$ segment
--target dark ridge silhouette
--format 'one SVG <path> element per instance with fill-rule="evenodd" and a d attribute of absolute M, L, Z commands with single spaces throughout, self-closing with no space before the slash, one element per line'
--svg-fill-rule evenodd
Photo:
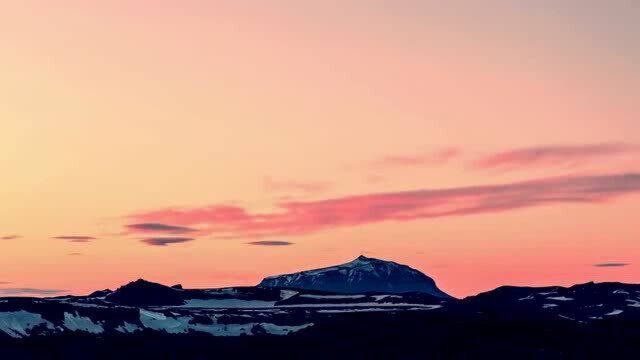
<path fill-rule="evenodd" d="M 160 284 L 147 281 L 142 279 L 139 279 L 119 288 L 112 293 L 106 295 L 106 300 L 117 304 L 128 305 L 181 305 L 184 301 L 179 290 Z"/>

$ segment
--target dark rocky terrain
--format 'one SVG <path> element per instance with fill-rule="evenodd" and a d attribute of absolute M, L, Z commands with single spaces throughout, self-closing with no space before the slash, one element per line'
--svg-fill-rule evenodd
<path fill-rule="evenodd" d="M 429 287 L 423 291 L 367 291 L 352 293 L 300 288 L 302 283 L 286 283 L 296 287 L 280 287 L 272 282 L 255 287 L 238 287 L 219 289 L 184 289 L 180 286 L 166 286 L 139 279 L 115 290 L 101 290 L 87 296 L 67 296 L 51 298 L 0 298 L 0 359 L 57 358 L 61 359 L 114 358 L 206 359 L 221 357 L 250 358 L 402 358 L 411 359 L 434 358 L 509 358 L 527 359 L 640 358 L 640 285 L 616 283 L 589 283 L 567 287 L 504 287 L 463 299 L 454 299 Z M 374 259 L 358 258 L 357 271 L 393 273 L 397 264 Z M 387 290 L 390 277 L 378 276 L 378 282 L 365 281 Z M 369 278 L 352 271 L 352 278 Z M 300 278 L 319 274 L 303 272 Z M 361 262 L 373 263 L 377 266 L 363 266 Z M 402 289 L 401 284 L 394 284 L 393 290 Z"/>

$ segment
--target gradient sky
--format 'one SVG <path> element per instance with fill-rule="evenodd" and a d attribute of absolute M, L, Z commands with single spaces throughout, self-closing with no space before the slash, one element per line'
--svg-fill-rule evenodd
<path fill-rule="evenodd" d="M 456 296 L 469 295 L 505 284 L 530 285 L 569 284 L 593 280 L 639 282 L 640 274 L 640 1 L 601 1 L 426 1 L 166 1 L 8 0 L 0 6 L 0 294 L 46 295 L 116 287 L 136 278 L 201 287 L 256 284 L 263 276 L 349 261 L 361 254 L 406 263 L 434 277 L 441 288 Z"/>

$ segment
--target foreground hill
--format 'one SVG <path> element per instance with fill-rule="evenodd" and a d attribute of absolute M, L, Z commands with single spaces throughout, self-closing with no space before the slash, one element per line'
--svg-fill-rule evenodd
<path fill-rule="evenodd" d="M 103 358 L 212 358 L 216 357 L 305 358 L 493 358 L 639 358 L 640 346 L 640 285 L 616 283 L 589 283 L 566 287 L 503 287 L 461 300 L 426 292 L 367 291 L 359 293 L 335 292 L 292 288 L 289 283 L 266 286 L 213 289 L 185 289 L 180 286 L 167 286 L 139 279 L 114 290 L 99 290 L 87 296 L 67 296 L 51 298 L 0 298 L 0 359 L 62 358 L 67 359 Z M 354 269 L 380 260 L 358 258 Z M 342 264 L 327 272 L 343 271 Z M 386 267 L 375 263 L 375 273 Z M 312 270 L 301 277 L 318 276 Z"/>

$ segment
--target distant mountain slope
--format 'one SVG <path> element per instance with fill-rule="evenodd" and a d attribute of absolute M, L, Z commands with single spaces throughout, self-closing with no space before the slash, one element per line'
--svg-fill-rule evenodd
<path fill-rule="evenodd" d="M 417 270 L 394 262 L 361 256 L 356 259 L 344 264 L 318 269 L 289 274 L 267 277 L 257 286 L 268 288 L 283 288 L 312 290 L 351 294 L 372 292 L 381 293 L 424 293 L 443 298 L 451 298 L 451 296 L 440 290 L 436 285 L 434 280 Z"/>
<path fill-rule="evenodd" d="M 460 309 L 490 313 L 502 318 L 533 320 L 550 319 L 561 319 L 573 321 L 594 321 L 609 320 L 621 317 L 628 319 L 640 320 L 640 285 L 611 282 L 603 283 L 596 283 L 591 282 L 568 287 L 555 286 L 551 287 L 527 287 L 503 286 L 493 290 L 463 299 L 455 306 Z"/>
<path fill-rule="evenodd" d="M 2 340 L 33 337 L 68 336 L 82 342 L 89 336 L 131 336 L 138 339 L 160 335 L 184 335 L 197 341 L 204 334 L 222 337 L 304 334 L 307 338 L 321 338 L 350 326 L 379 334 L 389 325 L 400 331 L 424 331 L 423 327 L 435 321 L 457 323 L 455 330 L 472 337 L 489 328 L 500 329 L 514 324 L 525 340 L 525 332 L 533 328 L 560 333 L 568 327 L 577 327 L 578 334 L 600 328 L 607 333 L 619 332 L 629 339 L 640 334 L 640 285 L 613 283 L 588 283 L 567 287 L 522 287 L 506 286 L 461 300 L 419 292 L 370 291 L 368 287 L 361 293 L 351 293 L 272 287 L 237 287 L 217 289 L 186 289 L 138 280 L 112 291 L 106 289 L 87 296 L 63 296 L 51 298 L 28 298 L 14 297 L 0 298 L 0 349 Z M 376 259 L 360 258 L 351 263 L 304 273 L 304 277 L 326 278 L 337 271 L 347 283 L 372 275 L 387 281 L 395 278 L 401 284 L 415 284 L 414 277 L 405 274 L 421 273 L 401 265 Z M 327 282 L 317 282 L 324 287 Z"/>

